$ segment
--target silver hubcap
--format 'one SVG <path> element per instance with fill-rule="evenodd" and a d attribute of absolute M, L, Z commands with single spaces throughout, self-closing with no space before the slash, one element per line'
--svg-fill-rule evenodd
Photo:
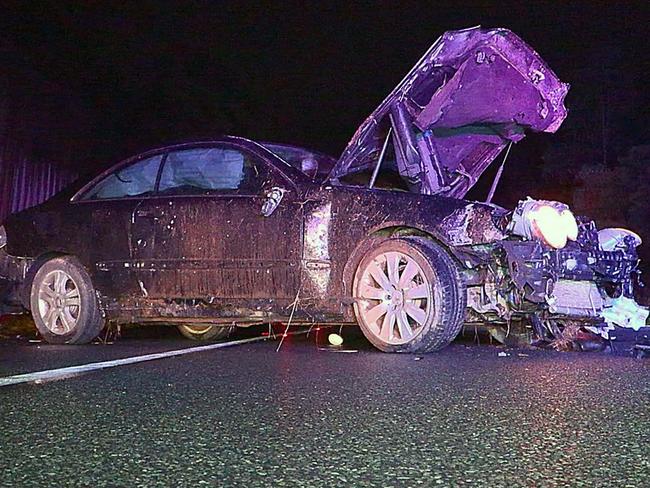
<path fill-rule="evenodd" d="M 388 252 L 377 255 L 363 270 L 358 278 L 356 288 L 357 308 L 361 319 L 368 330 L 384 343 L 395 345 L 404 344 L 415 338 L 425 324 L 431 312 L 432 302 L 431 286 L 422 269 L 413 258 L 399 252 Z"/>
<path fill-rule="evenodd" d="M 80 308 L 80 296 L 78 288 L 73 279 L 65 272 L 60 270 L 56 270 L 49 273 L 45 276 L 40 285 L 38 291 L 38 312 L 45 325 L 52 333 L 62 335 L 70 332 L 76 325 L 79 318 Z"/>

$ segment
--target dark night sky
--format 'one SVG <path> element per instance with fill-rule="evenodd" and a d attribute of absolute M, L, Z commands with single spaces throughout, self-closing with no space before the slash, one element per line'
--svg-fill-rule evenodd
<path fill-rule="evenodd" d="M 591 147 L 590 158 L 602 160 L 602 140 L 605 133 L 610 161 L 632 144 L 650 143 L 647 79 L 650 70 L 648 32 L 650 16 L 642 3 L 552 2 L 452 2 L 345 3 L 310 7 L 302 5 L 205 2 L 182 3 L 132 2 L 113 8 L 58 2 L 2 3 L 0 21 L 0 54 L 4 69 L 18 90 L 39 92 L 35 99 L 66 100 L 65 104 L 43 103 L 43 120 L 55 120 L 40 128 L 46 153 L 50 134 L 78 138 L 77 153 L 69 156 L 77 165 L 103 166 L 139 150 L 177 140 L 229 133 L 257 139 L 285 141 L 312 147 L 338 156 L 361 121 L 369 114 L 429 46 L 443 31 L 476 25 L 509 27 L 535 48 L 563 80 L 573 85 L 566 103 L 572 111 L 558 135 L 537 135 L 522 142 L 510 156 L 513 163 L 538 167 L 551 144 Z M 606 129 L 603 133 L 602 113 L 606 113 Z"/>

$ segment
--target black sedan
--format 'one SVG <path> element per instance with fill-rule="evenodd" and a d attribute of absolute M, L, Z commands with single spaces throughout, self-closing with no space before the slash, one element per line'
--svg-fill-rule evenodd
<path fill-rule="evenodd" d="M 292 311 L 295 323 L 322 321 L 341 323 L 351 321 L 352 285 L 367 301 L 356 308 L 363 329 L 377 335 L 373 340 L 389 349 L 442 347 L 456 336 L 464 318 L 465 293 L 458 266 L 440 245 L 419 235 L 407 235 L 401 227 L 428 228 L 427 221 L 441 222 L 445 216 L 466 204 L 458 200 L 321 183 L 316 168 L 333 164 L 329 158 L 306 150 L 230 137 L 215 141 L 177 145 L 145 153 L 119 164 L 76 191 L 63 193 L 40 206 L 13 216 L 4 224 L 8 238 L 6 249 L 11 255 L 31 256 L 19 262 L 27 270 L 21 287 L 25 306 L 31 310 L 40 333 L 50 342 L 81 343 L 95 339 L 108 319 L 120 322 L 162 321 L 177 324 L 183 333 L 196 338 L 222 338 L 237 324 L 286 320 Z M 386 220 L 389 214 L 402 215 L 399 222 Z M 431 290 L 437 290 L 439 303 L 435 305 Z"/>
<path fill-rule="evenodd" d="M 512 212 L 489 203 L 498 178 L 485 204 L 462 199 L 481 174 L 505 148 L 522 139 L 526 130 L 555 132 L 567 114 L 562 101 L 568 89 L 522 40 L 505 29 L 485 30 L 478 28 L 444 34 L 362 125 L 338 160 L 301 148 L 232 137 L 160 148 L 123 161 L 90 181 L 69 189 L 43 204 L 11 216 L 0 230 L 0 274 L 5 280 L 5 301 L 18 302 L 31 311 L 41 336 L 53 343 L 83 343 L 93 340 L 108 322 L 162 322 L 177 325 L 186 336 L 202 340 L 225 337 L 235 326 L 266 322 L 359 324 L 369 341 L 384 352 L 424 352 L 440 349 L 452 341 L 466 323 L 508 328 L 514 319 L 527 319 L 539 339 L 559 339 L 579 326 L 604 336 L 617 325 L 637 327 L 648 313 L 634 302 L 639 237 L 623 228 L 598 231 L 591 220 L 576 219 L 565 204 L 527 198 Z"/>

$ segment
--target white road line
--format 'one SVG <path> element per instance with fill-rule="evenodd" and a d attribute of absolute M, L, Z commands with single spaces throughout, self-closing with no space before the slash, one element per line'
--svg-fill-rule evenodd
<path fill-rule="evenodd" d="M 0 378 L 0 387 L 23 383 L 54 380 L 78 375 L 82 373 L 125 365 L 171 357 L 179 356 L 199 352 L 229 347 L 243 344 L 268 340 L 272 336 L 261 336 L 252 338 L 222 343 L 218 343 L 163 352 L 107 361 L 98 362 L 81 365 L 23 374 Z M 289 332 L 287 335 L 306 334 L 308 331 Z"/>

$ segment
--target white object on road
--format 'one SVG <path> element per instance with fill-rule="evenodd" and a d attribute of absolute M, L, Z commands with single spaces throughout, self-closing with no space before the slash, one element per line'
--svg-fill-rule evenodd
<path fill-rule="evenodd" d="M 339 334 L 333 333 L 328 335 L 328 340 L 331 345 L 338 346 L 342 345 L 343 341 L 343 339 Z"/>

